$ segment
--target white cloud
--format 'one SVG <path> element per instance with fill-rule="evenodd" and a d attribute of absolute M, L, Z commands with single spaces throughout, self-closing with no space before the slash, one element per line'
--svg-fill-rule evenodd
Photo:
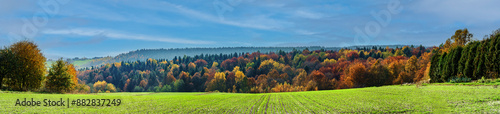
<path fill-rule="evenodd" d="M 154 41 L 171 43 L 188 44 L 212 44 L 216 43 L 211 41 L 195 40 L 190 40 L 182 38 L 162 37 L 152 36 L 137 34 L 129 34 L 112 31 L 108 30 L 98 29 L 69 29 L 59 30 L 48 29 L 41 32 L 45 34 L 65 35 L 69 35 L 90 36 L 95 36 L 99 35 L 110 38 L 117 39 L 139 40 L 148 41 Z"/>

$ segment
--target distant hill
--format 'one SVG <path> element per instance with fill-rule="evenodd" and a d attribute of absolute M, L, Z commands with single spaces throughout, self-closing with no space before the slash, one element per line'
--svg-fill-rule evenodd
<path fill-rule="evenodd" d="M 387 46 L 391 48 L 402 47 L 405 45 L 366 45 L 368 46 L 361 46 L 339 47 L 325 47 L 319 46 L 297 47 L 230 47 L 208 48 L 186 48 L 154 49 L 141 49 L 120 54 L 114 57 L 105 57 L 83 58 L 78 58 L 68 59 L 69 62 L 73 64 L 78 68 L 83 68 L 87 67 L 105 65 L 103 64 L 125 61 L 143 61 L 149 58 L 158 59 L 165 59 L 172 60 L 176 56 L 180 57 L 185 56 L 193 56 L 203 54 L 222 54 L 245 53 L 250 53 L 258 51 L 262 53 L 277 52 L 280 50 L 287 52 L 293 51 L 294 49 L 299 50 L 309 49 L 310 50 L 322 50 L 320 49 L 328 50 L 332 50 L 336 51 L 342 49 L 342 48 L 347 49 L 364 48 L 381 47 L 385 48 Z M 48 64 L 52 63 L 50 60 L 46 62 Z"/>

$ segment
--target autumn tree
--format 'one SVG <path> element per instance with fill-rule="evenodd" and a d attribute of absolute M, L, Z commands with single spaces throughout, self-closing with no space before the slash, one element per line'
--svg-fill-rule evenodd
<path fill-rule="evenodd" d="M 405 82 L 413 82 L 414 77 L 415 79 L 416 73 L 419 70 L 418 61 L 417 57 L 414 55 L 410 57 L 407 61 L 405 67 L 405 71 L 406 71 L 408 75 L 404 79 Z"/>
<path fill-rule="evenodd" d="M 106 87 L 108 83 L 105 81 L 98 81 L 94 83 L 93 88 L 94 90 L 92 91 L 99 93 L 105 92 L 106 91 Z"/>
<path fill-rule="evenodd" d="M 112 92 L 116 92 L 117 91 L 114 85 L 110 83 L 109 82 L 106 86 L 106 91 L 107 93 Z"/>
<path fill-rule="evenodd" d="M 350 79 L 345 81 L 349 81 L 353 83 L 352 87 L 364 87 L 366 84 L 367 75 L 368 75 L 366 67 L 361 63 L 360 62 L 356 63 L 353 63 L 349 68 L 346 75 L 351 78 L 348 78 Z"/>
<path fill-rule="evenodd" d="M 199 59 L 193 63 L 198 67 L 203 67 L 207 65 L 208 64 L 207 61 L 206 61 L 202 59 Z"/>
<path fill-rule="evenodd" d="M 306 86 L 307 82 L 308 83 L 306 79 L 307 77 L 307 72 L 305 70 L 301 69 L 299 69 L 298 71 L 297 69 L 298 75 L 293 78 L 293 85 L 296 86 Z"/>
<path fill-rule="evenodd" d="M 7 49 L 5 49 L 5 54 L 2 61 L 5 66 L 2 65 L 5 70 L 3 71 L 5 84 L 13 90 L 20 91 L 26 91 L 35 90 L 39 89 L 42 85 L 42 81 L 44 80 L 45 70 L 45 62 L 46 58 L 45 58 L 36 44 L 32 42 L 28 41 L 20 41 L 12 45 Z"/>
<path fill-rule="evenodd" d="M 359 57 L 359 55 L 356 51 L 353 51 L 349 52 L 346 56 L 347 60 L 351 61 Z"/>
<path fill-rule="evenodd" d="M 330 89 L 331 86 L 332 88 L 332 84 L 329 84 L 329 80 L 328 79 L 322 72 L 316 70 L 312 72 L 311 73 L 307 78 L 311 81 L 313 81 L 317 84 L 314 84 L 317 91 L 318 90 L 323 90 Z M 307 88 L 311 88 L 313 87 L 309 87 Z"/>
<path fill-rule="evenodd" d="M 467 28 L 463 29 L 460 29 L 455 31 L 455 34 L 450 37 L 452 38 L 448 38 L 443 46 L 444 48 L 444 52 L 448 52 L 450 48 L 452 48 L 454 46 L 463 46 L 472 40 L 473 34 L 470 34 Z"/>
<path fill-rule="evenodd" d="M 166 84 L 170 84 L 176 81 L 176 79 L 173 74 L 172 72 L 168 72 L 167 75 L 166 79 L 165 77 L 165 82 Z"/>
<path fill-rule="evenodd" d="M 69 64 L 68 62 L 67 66 L 68 70 L 67 72 L 70 74 L 72 83 L 75 84 L 71 87 L 74 88 L 80 83 L 78 83 L 77 72 L 73 64 Z"/>
<path fill-rule="evenodd" d="M 244 78 L 246 78 L 245 74 L 241 71 L 238 69 L 241 67 L 236 66 L 235 68 L 234 66 L 233 73 L 235 73 L 235 79 L 236 83 L 243 81 Z"/>
<path fill-rule="evenodd" d="M 211 80 L 207 85 L 206 91 L 214 91 L 216 90 L 221 91 L 225 91 L 226 89 L 225 80 L 226 82 L 226 77 L 225 73 L 221 72 L 216 72 L 214 77 L 215 78 Z"/>
<path fill-rule="evenodd" d="M 449 39 L 453 40 L 455 45 L 458 45 L 463 46 L 470 41 L 471 41 L 471 40 L 473 36 L 473 34 L 470 34 L 467 28 L 463 29 L 460 29 L 455 32 L 455 34 Z"/>

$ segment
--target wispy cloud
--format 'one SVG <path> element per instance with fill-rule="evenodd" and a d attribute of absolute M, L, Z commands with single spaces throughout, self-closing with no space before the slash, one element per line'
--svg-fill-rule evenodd
<path fill-rule="evenodd" d="M 298 10 L 294 13 L 299 17 L 300 17 L 312 19 L 319 19 L 323 17 L 323 16 L 322 14 L 308 11 L 300 10 Z"/>
<path fill-rule="evenodd" d="M 100 35 L 104 37 L 116 39 L 138 40 L 149 41 L 154 41 L 171 43 L 188 44 L 212 44 L 216 43 L 212 41 L 194 40 L 189 40 L 184 38 L 164 37 L 152 36 L 137 34 L 130 34 L 101 29 L 67 29 L 59 30 L 47 29 L 49 30 L 45 30 L 41 33 L 47 34 L 60 35 L 69 35 L 90 36 L 95 36 Z"/>
<path fill-rule="evenodd" d="M 161 3 L 151 2 L 144 2 L 140 4 L 136 4 L 137 6 L 138 7 L 156 10 L 160 11 L 173 12 L 189 17 L 206 21 L 211 22 L 227 25 L 235 26 L 239 27 L 259 29 L 268 30 L 272 30 L 281 29 L 288 25 L 292 23 L 282 20 L 277 20 L 270 18 L 265 15 L 254 15 L 254 16 L 237 19 L 228 19 L 222 20 L 217 16 L 213 13 L 207 13 L 199 11 L 180 5 L 164 1 L 161 1 Z M 214 9 L 209 9 L 212 10 Z"/>
<path fill-rule="evenodd" d="M 304 30 L 298 29 L 300 30 L 296 30 L 295 32 L 302 35 L 313 35 L 318 33 L 316 32 L 315 32 Z"/>

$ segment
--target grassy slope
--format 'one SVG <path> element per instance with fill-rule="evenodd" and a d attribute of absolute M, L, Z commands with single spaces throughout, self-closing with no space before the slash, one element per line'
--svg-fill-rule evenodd
<path fill-rule="evenodd" d="M 76 60 L 72 62 L 72 64 L 79 68 L 82 66 L 84 66 L 88 63 L 92 61 L 93 60 L 88 59 L 90 60 Z M 46 61 L 45 64 L 46 68 L 50 68 L 53 63 L 55 63 L 55 61 Z"/>
<path fill-rule="evenodd" d="M 72 62 L 73 65 L 78 66 L 82 66 L 88 63 L 89 62 L 93 61 L 89 59 L 90 60 L 76 60 Z"/>
<path fill-rule="evenodd" d="M 481 112 L 500 113 L 500 88 L 494 88 L 491 86 L 465 86 L 443 85 L 430 85 L 419 88 L 412 86 L 391 86 L 351 89 L 322 91 L 300 92 L 254 94 L 228 93 L 121 93 L 93 94 L 86 95 L 70 94 L 45 94 L 23 93 L 10 93 L 4 92 L 0 93 L 0 107 L 0 112 L 31 113 L 71 113 L 75 112 L 88 113 L 109 113 L 114 112 L 125 113 L 148 112 L 181 113 L 291 113 L 368 113 L 372 112 L 377 113 L 390 113 L 431 112 L 437 113 L 441 112 L 452 113 L 476 113 Z M 70 108 L 62 107 L 15 107 L 15 102 L 18 98 L 22 99 L 27 98 L 34 98 L 34 100 L 68 98 L 72 99 L 83 98 L 92 98 L 101 99 L 105 98 L 114 99 L 122 99 L 122 105 L 117 107 L 81 107 L 71 106 Z"/>

